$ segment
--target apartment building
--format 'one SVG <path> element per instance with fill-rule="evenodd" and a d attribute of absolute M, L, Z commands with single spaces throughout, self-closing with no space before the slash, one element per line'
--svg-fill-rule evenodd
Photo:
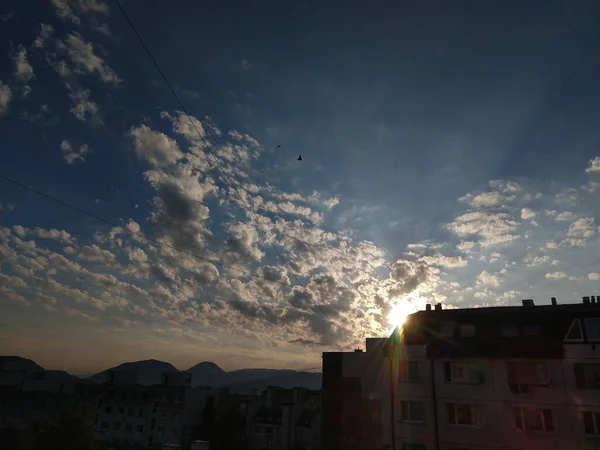
<path fill-rule="evenodd" d="M 366 342 L 366 350 L 358 349 L 353 352 L 323 352 L 322 405 L 322 450 L 381 450 L 385 444 L 390 442 L 390 412 L 389 391 L 390 369 L 383 350 L 388 338 L 368 338 Z"/>
<path fill-rule="evenodd" d="M 384 448 L 399 450 L 490 450 L 495 449 L 600 450 L 600 298 L 584 297 L 582 303 L 559 305 L 554 298 L 550 305 L 536 306 L 532 300 L 523 300 L 523 306 L 443 310 L 440 304 L 409 316 L 403 327 L 396 330 L 383 346 L 383 357 L 377 357 L 377 351 L 346 353 L 323 353 L 323 449 L 334 450 Z M 377 413 L 377 407 L 364 407 L 378 398 L 381 424 L 372 424 L 382 434 L 365 438 L 366 413 Z M 378 387 L 370 390 L 363 387 L 379 382 Z"/>
<path fill-rule="evenodd" d="M 253 450 L 319 450 L 321 442 L 320 434 L 321 422 L 320 416 L 321 406 L 321 392 L 302 388 L 287 389 L 276 387 L 269 387 L 258 396 L 248 397 L 244 403 L 244 412 L 246 419 L 246 435 Z"/>
<path fill-rule="evenodd" d="M 411 315 L 402 329 L 396 330 L 386 347 L 386 356 L 392 360 L 395 383 L 390 384 L 393 411 L 394 447 L 399 450 L 472 450 L 499 449 L 591 450 L 600 449 L 600 337 L 600 302 L 594 297 L 584 297 L 582 303 L 558 305 L 554 298 L 550 305 L 536 306 L 532 300 L 523 300 L 523 306 L 444 310 L 439 306 Z"/>

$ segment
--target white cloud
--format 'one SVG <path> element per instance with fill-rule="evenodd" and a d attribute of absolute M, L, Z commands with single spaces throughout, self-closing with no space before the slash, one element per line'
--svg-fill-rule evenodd
<path fill-rule="evenodd" d="M 137 155 L 146 160 L 154 166 L 159 167 L 171 165 L 176 163 L 178 159 L 182 158 L 183 154 L 176 142 L 161 132 L 155 131 L 144 125 L 140 125 L 138 128 L 132 127 L 129 134 L 133 138 Z"/>
<path fill-rule="evenodd" d="M 107 250 L 101 248 L 96 245 L 89 246 L 85 246 L 80 249 L 78 256 L 81 259 L 90 262 L 98 263 L 111 264 L 115 262 L 116 258 L 114 254 Z"/>
<path fill-rule="evenodd" d="M 12 98 L 12 92 L 9 86 L 5 84 L 0 80 L 0 115 L 4 114 L 8 110 L 8 106 Z"/>
<path fill-rule="evenodd" d="M 40 31 L 33 44 L 35 48 L 41 49 L 45 46 L 48 39 L 52 36 L 54 32 L 54 28 L 50 25 L 44 23 L 40 23 Z"/>
<path fill-rule="evenodd" d="M 78 120 L 85 122 L 89 119 L 97 123 L 102 123 L 99 114 L 99 107 L 94 101 L 90 100 L 90 91 L 86 89 L 80 89 L 72 92 L 69 95 L 74 106 L 69 111 L 75 115 Z"/>
<path fill-rule="evenodd" d="M 576 216 L 572 213 L 568 211 L 564 211 L 556 215 L 555 219 L 558 221 L 569 221 L 574 219 L 575 217 Z"/>
<path fill-rule="evenodd" d="M 553 272 L 551 273 L 546 273 L 545 276 L 546 279 L 562 279 L 567 277 L 565 276 L 567 276 L 565 272 Z"/>
<path fill-rule="evenodd" d="M 570 224 L 567 233 L 568 238 L 573 241 L 585 240 L 594 236 L 597 232 L 597 228 L 594 224 L 594 218 L 582 218 Z"/>
<path fill-rule="evenodd" d="M 488 207 L 499 206 L 504 204 L 506 200 L 504 196 L 498 192 L 488 192 L 479 194 L 472 198 L 470 204 L 474 207 Z"/>
<path fill-rule="evenodd" d="M 500 284 L 500 278 L 496 275 L 490 273 L 486 271 L 483 271 L 478 275 L 477 280 L 478 284 L 487 284 L 495 286 L 499 286 Z"/>
<path fill-rule="evenodd" d="M 585 171 L 587 172 L 585 173 L 595 173 L 600 172 L 600 156 L 596 156 L 596 157 L 590 160 L 588 166 Z"/>
<path fill-rule="evenodd" d="M 336 197 L 332 197 L 332 198 L 325 200 L 323 203 L 325 206 L 331 209 L 332 208 L 339 204 L 340 200 Z"/>
<path fill-rule="evenodd" d="M 92 150 L 85 144 L 80 146 L 79 149 L 73 149 L 71 143 L 67 140 L 62 140 L 60 146 L 60 148 L 64 158 L 68 165 L 73 165 L 78 162 L 82 162 L 82 163 L 86 161 L 86 157 Z"/>
<path fill-rule="evenodd" d="M 521 211 L 521 219 L 524 220 L 529 220 L 533 219 L 536 215 L 536 213 L 532 210 L 529 208 L 522 208 Z"/>
<path fill-rule="evenodd" d="M 14 55 L 13 59 L 15 66 L 14 75 L 20 82 L 25 83 L 29 82 L 33 78 L 34 74 L 33 68 L 29 61 L 27 57 L 27 53 L 26 49 L 21 45 L 18 50 Z"/>
<path fill-rule="evenodd" d="M 484 247 L 508 243 L 518 238 L 514 233 L 518 227 L 518 223 L 512 220 L 511 216 L 505 213 L 491 213 L 480 211 L 476 212 L 469 212 L 457 217 L 454 221 L 445 225 L 445 227 L 460 237 L 466 237 L 479 236 L 481 240 L 480 244 Z"/>
<path fill-rule="evenodd" d="M 423 261 L 428 265 L 433 266 L 438 266 L 448 268 L 454 268 L 463 267 L 467 265 L 467 260 L 460 256 L 455 256 L 451 257 L 444 255 L 438 253 L 438 254 L 431 256 L 424 256 L 419 259 Z"/>
<path fill-rule="evenodd" d="M 80 20 L 74 13 L 67 0 L 51 0 L 52 4 L 56 7 L 56 13 L 62 20 L 69 21 L 77 25 L 80 25 Z"/>
<path fill-rule="evenodd" d="M 114 71 L 102 58 L 95 54 L 92 44 L 85 40 L 81 34 L 75 32 L 67 35 L 64 40 L 65 45 L 71 60 L 75 66 L 75 71 L 79 73 L 87 73 L 85 74 L 97 73 L 101 80 L 107 83 L 117 84 L 122 81 L 115 73 Z"/>
<path fill-rule="evenodd" d="M 593 272 L 588 274 L 588 279 L 596 281 L 596 280 L 600 280 L 600 273 Z"/>

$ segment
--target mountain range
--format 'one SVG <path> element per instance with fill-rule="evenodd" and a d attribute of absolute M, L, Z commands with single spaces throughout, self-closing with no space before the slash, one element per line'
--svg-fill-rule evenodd
<path fill-rule="evenodd" d="M 192 374 L 192 386 L 208 386 L 218 388 L 227 387 L 238 393 L 248 393 L 254 390 L 263 390 L 269 386 L 276 386 L 285 388 L 304 387 L 311 389 L 321 389 L 321 373 L 273 369 L 243 369 L 226 372 L 213 362 L 201 362 L 184 371 Z M 107 380 L 109 371 L 128 371 L 137 373 L 139 384 L 150 385 L 160 383 L 162 372 L 176 372 L 180 371 L 168 362 L 151 359 L 124 363 L 82 379 L 97 383 L 101 383 Z M 79 378 L 64 371 L 52 370 L 46 370 L 29 359 L 13 356 L 0 356 L 0 370 L 18 370 L 32 372 L 45 372 L 46 378 L 66 380 L 75 380 Z"/>

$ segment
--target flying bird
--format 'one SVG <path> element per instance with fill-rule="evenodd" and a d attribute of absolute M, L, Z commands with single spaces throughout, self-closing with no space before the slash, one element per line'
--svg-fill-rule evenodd
<path fill-rule="evenodd" d="M 276 147 L 279 148 L 283 145 L 280 144 Z"/>
<path fill-rule="evenodd" d="M 297 159 L 298 161 L 302 161 L 302 157 L 300 154 Z"/>

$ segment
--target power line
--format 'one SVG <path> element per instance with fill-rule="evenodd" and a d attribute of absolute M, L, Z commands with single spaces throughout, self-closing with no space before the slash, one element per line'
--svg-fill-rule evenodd
<path fill-rule="evenodd" d="M 50 195 L 44 193 L 38 190 L 6 176 L 0 173 L 0 178 L 12 184 L 27 190 L 48 200 L 52 201 L 65 207 L 116 228 L 124 232 L 141 238 L 147 241 L 188 255 L 197 259 L 217 265 L 221 267 L 236 271 L 252 277 L 259 278 L 269 282 L 280 284 L 288 286 L 286 282 L 270 280 L 265 277 L 246 270 L 234 267 L 213 259 L 207 258 L 149 237 L 142 233 L 132 231 L 127 228 L 121 226 L 114 222 L 82 209 Z"/>
<path fill-rule="evenodd" d="M 289 264 L 262 226 L 260 222 L 240 193 L 238 188 L 231 181 L 209 143 L 198 129 L 196 125 L 178 95 L 144 41 L 131 20 L 123 8 L 119 0 L 114 0 L 117 6 L 126 20 L 158 72 L 176 100 L 185 115 L 203 143 L 219 169 L 227 185 L 234 190 L 241 203 L 254 221 L 280 259 L 292 275 L 298 285 L 306 290 L 306 286 L 302 283 Z M 315 305 L 329 321 L 333 322 L 322 307 L 315 303 Z"/>

